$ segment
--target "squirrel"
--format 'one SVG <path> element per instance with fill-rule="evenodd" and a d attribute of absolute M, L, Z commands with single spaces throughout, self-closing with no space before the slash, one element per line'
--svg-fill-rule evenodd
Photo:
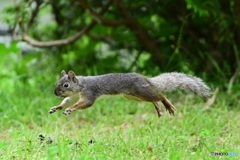
<path fill-rule="evenodd" d="M 136 73 L 113 73 L 95 76 L 76 76 L 74 72 L 70 70 L 67 75 L 64 69 L 61 73 L 61 77 L 56 86 L 53 93 L 57 96 L 64 98 L 62 102 L 58 105 L 51 108 L 49 112 L 51 114 L 58 110 L 65 108 L 67 108 L 62 114 L 68 115 L 77 110 L 84 109 L 92 106 L 96 99 L 102 95 L 110 95 L 123 94 L 126 98 L 143 101 L 151 102 L 154 106 L 156 110 L 159 117 L 163 115 L 163 112 L 158 103 L 160 100 L 170 114 L 173 115 L 176 109 L 174 105 L 161 93 L 164 92 L 169 92 L 177 90 L 184 90 L 195 94 L 205 99 L 210 95 L 210 88 L 204 83 L 202 79 L 192 76 L 181 73 L 176 72 L 164 73 L 152 78 L 149 78 L 143 75 Z"/>

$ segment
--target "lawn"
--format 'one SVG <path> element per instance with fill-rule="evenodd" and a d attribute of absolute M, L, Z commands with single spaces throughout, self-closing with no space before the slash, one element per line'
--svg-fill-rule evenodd
<path fill-rule="evenodd" d="M 218 158 L 210 156 L 210 152 L 236 152 L 240 155 L 240 141 L 239 134 L 240 122 L 239 105 L 234 107 L 230 106 L 225 99 L 226 95 L 219 93 L 215 102 L 209 109 L 206 109 L 202 100 L 191 95 L 180 95 L 170 96 L 177 108 L 176 116 L 170 116 L 166 111 L 164 117 L 158 118 L 154 108 L 150 103 L 130 101 L 120 96 L 101 98 L 95 102 L 94 106 L 88 109 L 76 112 L 68 116 L 63 115 L 61 110 L 51 115 L 48 114 L 49 108 L 60 102 L 60 99 L 54 96 L 49 86 L 46 90 L 29 89 L 25 92 L 23 88 L 17 88 L 13 95 L 1 92 L 1 112 L 0 153 L 1 159 L 83 159 L 203 159 Z M 221 156 L 222 158 L 239 159 L 239 156 Z"/>
<path fill-rule="evenodd" d="M 83 159 L 115 159 L 119 160 L 124 159 L 182 159 L 186 160 L 191 159 L 215 159 L 220 157 L 224 159 L 239 159 L 240 149 L 240 120 L 239 86 L 234 85 L 232 89 L 232 93 L 227 93 L 221 89 L 216 96 L 216 99 L 210 107 L 206 107 L 204 101 L 197 97 L 183 93 L 168 94 L 169 99 L 174 103 L 177 108 L 176 116 L 170 116 L 166 111 L 164 116 L 159 119 L 152 104 L 144 102 L 140 102 L 128 100 L 120 96 L 108 97 L 103 97 L 96 101 L 93 107 L 85 110 L 77 111 L 68 116 L 63 115 L 61 110 L 51 115 L 48 112 L 50 108 L 58 104 L 61 100 L 53 94 L 54 86 L 59 76 L 59 68 L 55 67 L 56 63 L 52 61 L 51 56 L 35 54 L 29 54 L 23 58 L 16 49 L 8 50 L 2 47 L 0 63 L 1 68 L 0 73 L 0 99 L 1 103 L 0 110 L 0 157 L 4 160 L 14 159 L 18 160 L 47 159 L 51 160 L 58 159 L 68 160 Z M 216 152 L 222 154 L 233 152 L 239 155 L 236 156 L 210 156 L 211 152 Z"/>

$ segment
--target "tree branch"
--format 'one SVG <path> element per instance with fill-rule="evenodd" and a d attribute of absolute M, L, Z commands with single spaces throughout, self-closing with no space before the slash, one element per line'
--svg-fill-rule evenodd
<path fill-rule="evenodd" d="M 160 62 L 162 58 L 161 59 L 161 54 L 159 48 L 159 47 L 156 40 L 150 36 L 147 32 L 141 25 L 129 12 L 122 3 L 121 0 L 115 0 L 116 5 L 119 12 L 123 17 L 125 17 L 129 23 L 126 24 L 126 25 L 135 35 L 139 41 L 144 47 L 146 51 L 150 52 L 150 53 L 155 61 Z"/>
<path fill-rule="evenodd" d="M 30 28 L 33 23 L 39 11 L 40 6 L 42 3 L 42 1 L 40 0 L 35 0 L 36 6 L 33 10 L 31 14 L 31 16 L 26 26 L 26 30 L 25 28 L 26 32 L 29 28 L 29 26 Z"/>
<path fill-rule="evenodd" d="M 50 1 L 50 6 L 51 4 L 52 11 L 54 15 L 55 20 L 58 25 L 63 25 L 63 16 L 61 14 L 60 10 L 57 5 L 58 3 L 59 2 L 52 0 L 54 1 Z"/>
<path fill-rule="evenodd" d="M 60 46 L 66 45 L 74 42 L 77 40 L 92 29 L 96 24 L 96 22 L 94 21 L 82 30 L 74 35 L 68 38 L 59 40 L 43 42 L 44 41 L 39 41 L 32 38 L 26 34 L 23 34 L 22 39 L 24 41 L 33 46 L 41 48 L 45 48 L 49 47 Z"/>
<path fill-rule="evenodd" d="M 74 42 L 87 33 L 95 26 L 97 22 L 94 19 L 89 25 L 80 31 L 78 32 L 74 35 L 68 38 L 59 40 L 47 41 L 48 42 L 39 41 L 31 37 L 27 34 L 27 29 L 25 32 L 23 29 L 22 40 L 33 46 L 43 48 L 53 47 L 57 46 L 61 46 L 69 44 Z M 105 13 L 109 8 L 113 0 L 109 0 L 109 2 L 104 6 L 103 7 L 101 12 L 99 13 L 100 15 Z"/>

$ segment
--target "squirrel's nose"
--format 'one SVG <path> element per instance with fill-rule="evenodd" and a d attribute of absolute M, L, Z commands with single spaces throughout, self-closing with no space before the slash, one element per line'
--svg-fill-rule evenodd
<path fill-rule="evenodd" d="M 54 93 L 57 97 L 58 95 L 57 90 L 55 88 Z"/>

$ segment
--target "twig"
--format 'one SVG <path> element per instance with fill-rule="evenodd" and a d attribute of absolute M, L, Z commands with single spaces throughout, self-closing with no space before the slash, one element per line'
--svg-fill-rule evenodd
<path fill-rule="evenodd" d="M 218 93 L 219 89 L 217 87 L 212 95 L 205 104 L 205 110 L 209 110 L 214 103 L 216 99 L 216 97 Z"/>
<path fill-rule="evenodd" d="M 99 14 L 94 12 L 87 4 L 85 0 L 81 0 L 80 3 L 81 1 L 81 5 L 83 8 L 84 9 L 88 12 L 90 16 L 92 16 L 93 19 L 99 23 L 110 26 L 114 26 L 125 25 L 129 22 L 125 19 L 121 20 L 110 20 L 105 18 Z"/>
<path fill-rule="evenodd" d="M 233 75 L 230 79 L 228 86 L 228 90 L 227 93 L 230 94 L 232 89 L 233 84 L 235 80 L 238 75 L 240 70 L 240 66 L 238 66 L 235 71 Z"/>
<path fill-rule="evenodd" d="M 117 44 L 117 42 L 116 41 L 109 37 L 103 36 L 99 36 L 91 34 L 88 34 L 88 36 L 94 40 L 100 40 L 112 46 Z"/>
<path fill-rule="evenodd" d="M 132 70 L 132 69 L 136 64 L 142 52 L 140 51 L 138 51 L 137 55 L 134 60 L 131 64 L 129 68 L 127 70 L 128 72 Z"/>
<path fill-rule="evenodd" d="M 228 89 L 227 93 L 228 92 L 229 95 L 231 93 L 232 87 L 235 80 L 238 76 L 240 71 L 240 64 L 239 51 L 237 46 L 234 42 L 233 44 L 233 47 L 235 55 L 235 56 L 237 63 L 237 67 L 234 73 L 229 82 Z"/>

